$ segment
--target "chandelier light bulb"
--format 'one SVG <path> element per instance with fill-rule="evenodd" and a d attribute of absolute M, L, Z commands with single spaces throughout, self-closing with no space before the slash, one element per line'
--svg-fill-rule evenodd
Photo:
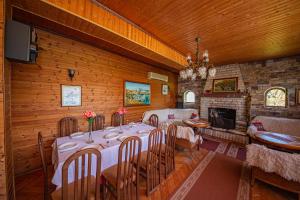
<path fill-rule="evenodd" d="M 183 78 L 184 78 L 185 74 L 185 72 L 186 71 L 182 70 L 180 72 L 180 77 Z"/>
<path fill-rule="evenodd" d="M 208 71 L 210 77 L 215 77 L 216 73 L 216 69 L 217 68 L 213 67 L 209 69 L 209 73 Z"/>
<path fill-rule="evenodd" d="M 202 76 L 200 75 L 206 74 L 207 69 L 206 68 L 205 66 L 202 66 L 198 68 L 199 75 Z"/>
<path fill-rule="evenodd" d="M 189 63 L 192 59 L 190 54 L 188 54 L 186 58 L 186 59 Z"/>
<path fill-rule="evenodd" d="M 192 81 L 195 81 L 197 77 L 197 74 L 195 73 L 194 72 L 191 78 Z"/>
<path fill-rule="evenodd" d="M 209 54 L 208 55 L 208 50 L 205 50 L 203 53 L 203 58 L 208 58 Z"/>
<path fill-rule="evenodd" d="M 192 77 L 193 73 L 193 69 L 191 68 L 190 68 L 186 70 L 187 77 Z"/>

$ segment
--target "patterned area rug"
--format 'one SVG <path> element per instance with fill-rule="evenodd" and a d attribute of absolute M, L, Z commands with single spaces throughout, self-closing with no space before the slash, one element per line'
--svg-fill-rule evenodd
<path fill-rule="evenodd" d="M 179 188 L 170 199 L 173 200 L 180 200 L 184 199 L 189 200 L 194 200 L 198 199 L 205 200 L 249 200 L 250 190 L 250 171 L 246 164 L 241 160 L 210 151 L 202 161 L 198 165 L 192 173 L 186 180 Z"/>
<path fill-rule="evenodd" d="M 210 151 L 212 151 L 229 156 L 230 157 L 236 158 L 243 161 L 246 159 L 246 150 L 245 146 L 235 143 L 232 142 L 206 136 L 206 137 L 203 138 L 203 143 L 199 146 L 202 148 L 204 148 Z"/>

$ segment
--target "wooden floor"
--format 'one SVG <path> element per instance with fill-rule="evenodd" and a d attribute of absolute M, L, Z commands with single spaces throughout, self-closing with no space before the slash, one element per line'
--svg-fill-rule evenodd
<path fill-rule="evenodd" d="M 192 156 L 190 156 L 190 153 L 185 151 L 178 151 L 176 154 L 176 168 L 175 172 L 170 175 L 152 195 L 148 199 L 145 195 L 145 181 L 142 181 L 142 185 L 140 194 L 142 195 L 142 200 L 145 199 L 157 200 L 158 199 L 167 199 L 181 184 L 188 176 L 207 153 L 207 150 L 203 149 L 199 151 L 194 151 Z M 37 200 L 43 198 L 43 180 L 42 171 L 40 170 L 26 176 L 18 177 L 16 180 L 16 195 L 18 200 Z M 257 180 L 251 191 L 253 200 L 290 200 L 297 199 L 297 195 L 279 189 L 258 181 Z"/>

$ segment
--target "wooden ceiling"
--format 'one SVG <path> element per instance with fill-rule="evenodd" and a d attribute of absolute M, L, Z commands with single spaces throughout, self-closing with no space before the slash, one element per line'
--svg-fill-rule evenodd
<path fill-rule="evenodd" d="M 153 65 L 169 69 L 175 72 L 183 68 L 186 62 L 185 56 L 144 31 L 142 29 L 118 16 L 114 15 L 102 7 L 90 0 L 74 0 L 70 1 L 52 0 L 11 0 L 12 14 L 13 19 L 17 20 L 70 37 L 77 39 L 107 50 Z"/>
<path fill-rule="evenodd" d="M 136 24 L 157 37 L 167 44 L 184 54 L 194 53 L 195 49 L 195 38 L 198 34 L 202 40 L 201 47 L 209 50 L 211 61 L 217 64 L 252 61 L 300 54 L 300 0 L 228 0 L 224 1 L 216 0 L 141 0 L 96 0 L 100 3 Z"/>

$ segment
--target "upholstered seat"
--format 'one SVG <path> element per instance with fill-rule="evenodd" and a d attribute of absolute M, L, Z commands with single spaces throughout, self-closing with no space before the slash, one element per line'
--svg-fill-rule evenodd
<path fill-rule="evenodd" d="M 145 151 L 141 153 L 140 162 L 140 168 L 143 168 L 141 169 L 146 170 L 147 158 L 147 151 Z"/>
<path fill-rule="evenodd" d="M 272 132 L 285 134 L 292 135 L 298 137 L 300 137 L 300 119 L 292 119 L 276 117 L 264 116 L 256 116 L 252 121 L 252 123 L 254 122 L 258 122 L 262 123 L 264 131 L 262 132 Z M 248 127 L 247 133 L 252 137 L 256 134 L 261 132 L 252 124 Z"/>
<path fill-rule="evenodd" d="M 74 186 L 74 181 L 73 183 L 69 183 L 67 187 L 68 187 L 68 200 L 73 200 L 74 198 L 74 191 L 75 187 Z M 58 188 L 60 189 L 54 191 L 51 195 L 51 196 L 53 200 L 61 200 L 62 198 L 62 188 Z M 87 200 L 94 200 L 95 198 L 95 187 L 91 187 L 90 196 L 92 197 Z M 79 183 L 77 187 L 78 187 L 78 195 L 80 198 L 81 194 L 81 190 L 79 189 L 81 186 L 81 179 L 77 181 Z M 91 177 L 91 185 L 95 185 L 96 179 L 95 177 Z M 84 178 L 84 182 L 86 186 L 87 183 L 87 178 Z M 86 193 L 86 188 L 88 187 L 84 187 L 84 193 Z M 101 189 L 99 188 L 98 188 L 99 190 Z"/>
<path fill-rule="evenodd" d="M 161 154 L 163 157 L 165 153 L 166 145 L 165 144 L 161 144 Z"/>
<path fill-rule="evenodd" d="M 174 124 L 178 126 L 185 126 L 185 125 L 182 121 L 182 120 L 191 119 L 193 113 L 198 114 L 198 110 L 196 109 L 181 109 L 169 108 L 167 109 L 151 110 L 144 112 L 142 119 L 143 124 L 144 123 L 148 123 L 149 125 L 149 119 L 152 114 L 156 114 L 157 115 L 159 120 L 158 123 L 158 127 L 166 132 L 169 125 Z M 174 119 L 169 119 L 169 115 L 174 115 Z M 198 116 L 194 119 L 198 119 L 200 117 Z"/>
<path fill-rule="evenodd" d="M 140 168 L 144 170 L 146 170 L 147 160 L 147 153 L 149 152 L 145 151 L 141 153 L 140 164 Z"/>
<path fill-rule="evenodd" d="M 117 187 L 117 175 L 118 165 L 119 164 L 115 165 L 105 170 L 104 169 L 103 176 L 105 177 L 106 181 L 108 181 L 112 186 Z M 134 173 L 133 171 L 133 181 L 132 179 L 133 183 L 136 179 L 135 171 L 137 170 L 133 169 Z M 122 182 L 121 180 L 120 186 L 121 190 L 122 189 L 124 185 L 123 181 Z M 121 171 L 125 170 L 124 169 L 125 164 L 123 162 L 122 165 Z M 121 178 L 122 181 L 123 179 L 124 178 L 123 175 Z"/>

